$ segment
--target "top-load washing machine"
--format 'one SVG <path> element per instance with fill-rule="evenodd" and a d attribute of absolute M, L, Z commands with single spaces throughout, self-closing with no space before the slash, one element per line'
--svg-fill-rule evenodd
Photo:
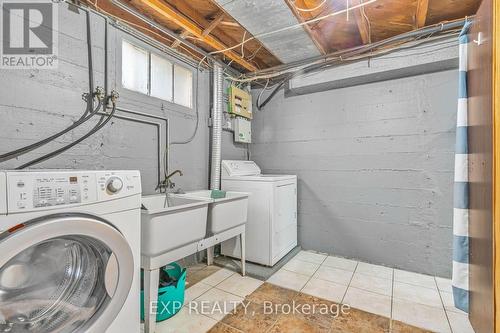
<path fill-rule="evenodd" d="M 73 332 L 111 333 L 140 332 L 139 306 L 140 294 L 140 221 L 141 189 L 140 174 L 136 171 L 52 171 L 39 170 L 26 172 L 12 171 L 0 171 L 0 332 L 68 333 Z"/>
<path fill-rule="evenodd" d="M 248 201 L 248 215 L 246 227 L 246 260 L 268 266 L 272 266 L 297 246 L 297 175 L 289 175 L 262 174 L 259 166 L 254 161 L 222 160 L 221 186 L 222 190 L 246 192 L 250 193 Z M 233 257 L 240 258 L 239 240 L 232 239 L 222 243 L 221 250 L 222 254 Z"/>

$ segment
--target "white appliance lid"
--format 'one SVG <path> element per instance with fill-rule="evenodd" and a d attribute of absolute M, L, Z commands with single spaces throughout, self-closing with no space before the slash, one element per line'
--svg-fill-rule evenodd
<path fill-rule="evenodd" d="M 225 180 L 238 181 L 242 181 L 263 182 L 274 182 L 292 180 L 296 180 L 298 176 L 294 175 L 285 175 L 279 174 L 281 175 L 273 174 L 261 174 L 257 175 L 239 176 L 234 176 L 229 178 L 225 178 Z"/>
<path fill-rule="evenodd" d="M 257 164 L 253 161 L 239 160 L 224 160 L 221 162 L 223 169 L 223 175 L 228 177 L 241 176 L 250 176 L 257 175 L 261 174 L 261 170 Z"/>

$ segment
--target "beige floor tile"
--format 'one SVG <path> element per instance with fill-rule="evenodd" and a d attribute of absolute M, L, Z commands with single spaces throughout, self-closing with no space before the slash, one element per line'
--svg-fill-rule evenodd
<path fill-rule="evenodd" d="M 393 270 L 394 269 L 383 266 L 370 264 L 362 262 L 359 262 L 357 266 L 356 271 L 357 272 L 368 275 L 371 275 L 382 278 L 391 279 L 393 278 Z"/>
<path fill-rule="evenodd" d="M 190 288 L 193 285 L 201 281 L 211 275 L 220 270 L 221 268 L 217 266 L 212 265 L 210 266 L 206 266 L 200 269 L 191 270 L 190 268 L 187 268 L 186 288 Z"/>
<path fill-rule="evenodd" d="M 202 282 L 209 285 L 214 286 L 218 285 L 220 283 L 234 274 L 236 274 L 232 271 L 224 268 L 217 271 L 211 275 L 207 277 L 200 282 Z"/>
<path fill-rule="evenodd" d="M 425 305 L 401 299 L 394 299 L 392 309 L 392 319 L 421 328 L 442 333 L 451 333 L 450 329 L 444 309 Z"/>
<path fill-rule="evenodd" d="M 418 303 L 430 306 L 438 307 L 442 308 L 442 302 L 438 290 L 403 283 L 395 281 L 393 291 L 393 297 L 399 299 L 404 299 L 409 301 Z"/>
<path fill-rule="evenodd" d="M 391 314 L 391 297 L 359 289 L 353 287 L 349 287 L 342 303 L 347 304 L 354 308 L 389 318 Z"/>
<path fill-rule="evenodd" d="M 453 295 L 454 294 L 442 291 L 440 292 L 444 307 L 447 312 L 455 312 L 461 314 L 467 315 L 467 313 L 455 307 L 453 296 Z"/>
<path fill-rule="evenodd" d="M 317 264 L 321 264 L 325 259 L 328 256 L 325 254 L 318 253 L 307 251 L 301 251 L 293 258 L 299 260 L 313 263 Z"/>
<path fill-rule="evenodd" d="M 435 277 L 436 282 L 439 290 L 447 292 L 452 293 L 452 280 L 439 277 Z"/>
<path fill-rule="evenodd" d="M 242 297 L 245 297 L 255 291 L 259 286 L 263 284 L 263 281 L 246 276 L 242 276 L 238 274 L 234 274 L 216 286 L 216 288 L 223 290 Z"/>
<path fill-rule="evenodd" d="M 394 269 L 394 281 L 402 282 L 408 284 L 424 287 L 432 289 L 437 289 L 435 278 L 432 276 L 411 272 L 400 270 Z"/>
<path fill-rule="evenodd" d="M 209 285 L 202 282 L 198 282 L 190 287 L 190 288 L 186 289 L 185 294 L 185 303 L 187 303 L 195 299 L 213 287 Z"/>
<path fill-rule="evenodd" d="M 339 257 L 329 256 L 325 259 L 325 260 L 322 265 L 325 266 L 332 267 L 340 269 L 342 269 L 350 271 L 354 271 L 355 270 L 358 263 L 357 261 L 352 260 Z"/>
<path fill-rule="evenodd" d="M 342 285 L 327 281 L 313 278 L 307 282 L 301 292 L 307 294 L 321 298 L 338 303 L 341 302 L 344 295 L 347 289 L 347 285 Z"/>
<path fill-rule="evenodd" d="M 214 287 L 184 307 L 189 309 L 191 313 L 198 313 L 212 318 L 219 321 L 226 315 L 232 313 L 236 306 L 243 301 L 242 297 L 238 296 L 216 288 Z"/>
<path fill-rule="evenodd" d="M 156 333 L 203 333 L 207 332 L 210 328 L 217 324 L 217 321 L 213 319 L 203 315 L 195 313 L 190 313 L 188 308 L 184 308 L 171 318 L 165 321 L 157 323 L 156 328 Z"/>
<path fill-rule="evenodd" d="M 331 267 L 321 266 L 312 277 L 325 280 L 339 284 L 345 285 L 349 285 L 353 274 L 353 272 Z"/>
<path fill-rule="evenodd" d="M 449 313 L 447 313 L 451 328 L 453 332 L 454 333 L 474 333 L 474 330 L 470 322 L 467 314 L 463 313 L 447 312 Z"/>
<path fill-rule="evenodd" d="M 358 272 L 355 272 L 353 277 L 351 281 L 350 286 L 361 289 L 377 293 L 388 296 L 392 296 L 392 279 L 387 279 L 381 278 L 371 275 L 362 274 Z"/>
<path fill-rule="evenodd" d="M 298 291 L 302 289 L 309 279 L 309 277 L 304 275 L 299 274 L 289 271 L 281 269 L 269 278 L 267 282 L 281 287 Z"/>
<path fill-rule="evenodd" d="M 313 263 L 296 259 L 295 258 L 293 259 L 283 266 L 283 269 L 307 276 L 312 276 L 315 272 L 320 266 L 320 264 L 318 263 Z"/>

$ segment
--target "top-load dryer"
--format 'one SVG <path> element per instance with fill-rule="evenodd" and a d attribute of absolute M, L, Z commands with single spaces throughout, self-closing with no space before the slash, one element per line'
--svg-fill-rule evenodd
<path fill-rule="evenodd" d="M 39 170 L 26 172 L 12 171 L 0 171 L 0 332 L 27 332 L 45 333 L 96 332 L 116 333 L 140 331 L 140 223 L 141 189 L 140 175 L 138 171 L 60 171 Z"/>
<path fill-rule="evenodd" d="M 246 260 L 268 266 L 272 266 L 297 246 L 297 175 L 262 174 L 260 167 L 254 161 L 224 160 L 222 164 L 221 190 L 246 192 L 250 193 L 248 204 L 248 218 L 246 226 Z M 222 254 L 236 258 L 240 257 L 240 248 L 238 240 L 230 240 L 222 243 Z"/>

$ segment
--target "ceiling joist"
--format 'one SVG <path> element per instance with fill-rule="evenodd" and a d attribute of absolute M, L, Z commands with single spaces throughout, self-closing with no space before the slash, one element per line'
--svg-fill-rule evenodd
<path fill-rule="evenodd" d="M 181 41 L 180 40 L 176 40 L 172 43 L 171 47 L 175 49 L 176 48 L 181 44 Z M 183 38 L 183 39 L 189 35 L 189 34 L 190 33 L 185 30 L 180 33 L 179 37 Z"/>
<path fill-rule="evenodd" d="M 428 10 L 429 6 L 429 0 L 418 0 L 417 6 L 416 19 L 416 28 L 420 28 L 424 27 L 426 23 Z"/>
<path fill-rule="evenodd" d="M 227 49 L 228 47 L 214 37 L 209 34 L 205 36 L 203 35 L 204 29 L 200 28 L 196 23 L 170 5 L 160 0 L 133 0 L 132 3 L 136 4 L 140 7 L 155 15 L 159 19 L 167 20 L 183 28 L 188 33 L 214 49 L 219 51 Z M 257 70 L 256 66 L 242 58 L 241 56 L 231 50 L 226 50 L 228 51 L 220 52 L 248 70 L 253 71 Z"/>
<path fill-rule="evenodd" d="M 225 14 L 224 12 L 221 12 L 212 20 L 208 27 L 206 27 L 203 31 L 202 35 L 205 36 L 209 35 L 212 31 L 214 29 L 221 23 L 224 18 Z"/>
<path fill-rule="evenodd" d="M 305 24 L 303 27 L 320 52 L 323 55 L 327 53 L 324 47 L 325 43 L 325 42 L 321 40 L 323 39 L 321 35 L 319 34 L 317 30 L 313 30 L 309 25 Z M 299 12 L 296 8 L 295 3 L 299 3 L 299 2 L 299 1 L 293 0 L 284 0 L 295 16 L 299 22 L 299 23 L 303 23 L 305 20 L 304 18 Z M 300 3 L 305 7 L 306 7 L 301 0 Z"/>
<path fill-rule="evenodd" d="M 370 29 L 369 28 L 367 20 L 364 15 L 363 12 L 364 9 L 361 6 L 360 8 L 354 9 L 353 12 L 359 32 L 363 44 L 367 44 L 371 43 Z M 352 0 L 351 4 L 354 6 L 362 4 L 363 3 L 359 0 Z"/>

